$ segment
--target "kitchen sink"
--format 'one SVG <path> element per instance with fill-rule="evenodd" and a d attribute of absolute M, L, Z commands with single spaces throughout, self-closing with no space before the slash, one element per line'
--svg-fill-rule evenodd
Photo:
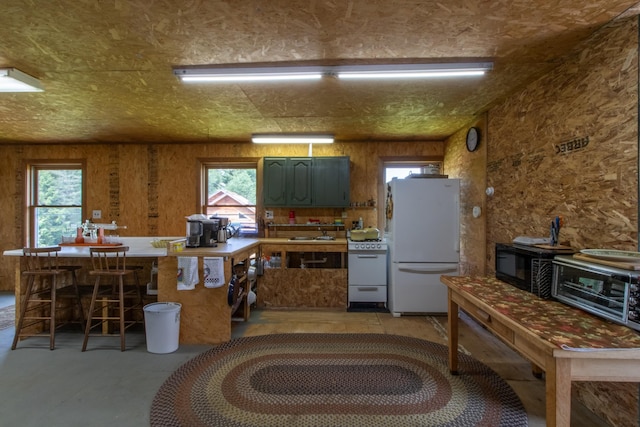
<path fill-rule="evenodd" d="M 296 237 L 291 237 L 287 240 L 290 241 L 303 241 L 324 240 L 335 240 L 335 237 L 331 236 L 318 236 L 314 237 L 308 236 L 294 236 Z"/>

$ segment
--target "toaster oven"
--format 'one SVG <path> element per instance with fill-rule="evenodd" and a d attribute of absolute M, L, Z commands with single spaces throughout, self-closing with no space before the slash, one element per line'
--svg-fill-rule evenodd
<path fill-rule="evenodd" d="M 553 297 L 562 302 L 598 316 L 627 326 L 636 330 L 640 330 L 639 278 L 640 272 L 611 267 L 593 262 L 581 261 L 569 256 L 557 256 L 553 261 L 553 278 L 552 293 Z"/>

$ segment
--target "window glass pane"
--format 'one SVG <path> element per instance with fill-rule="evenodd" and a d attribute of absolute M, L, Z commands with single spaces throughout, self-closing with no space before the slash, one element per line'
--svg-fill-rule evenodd
<path fill-rule="evenodd" d="M 256 173 L 256 168 L 236 168 L 208 167 L 206 171 L 207 175 L 207 186 L 206 215 L 228 218 L 231 225 L 236 229 L 240 229 L 240 234 L 257 234 L 256 203 L 257 194 Z"/>
<path fill-rule="evenodd" d="M 422 169 L 418 166 L 408 166 L 404 167 L 396 166 L 391 167 L 385 167 L 385 182 L 389 182 L 394 178 L 402 179 L 405 178 L 411 174 L 420 174 Z"/>
<path fill-rule="evenodd" d="M 40 207 L 35 209 L 35 216 L 34 233 L 36 237 L 37 246 L 40 247 L 58 245 L 62 240 L 62 236 L 71 236 L 75 235 L 76 228 L 82 223 L 82 211 L 81 207 L 59 207 L 47 208 Z"/>
<path fill-rule="evenodd" d="M 38 169 L 37 187 L 38 191 L 36 204 L 42 206 L 42 205 L 51 206 L 67 206 L 72 205 L 77 206 L 81 206 L 82 202 L 82 170 L 78 169 Z"/>

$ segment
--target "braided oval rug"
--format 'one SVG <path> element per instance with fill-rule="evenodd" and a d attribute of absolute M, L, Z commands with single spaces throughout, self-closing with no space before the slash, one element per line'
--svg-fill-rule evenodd
<path fill-rule="evenodd" d="M 506 426 L 510 427 L 527 426 L 527 415 L 520 400 L 508 384 L 487 366 L 467 355 L 459 353 L 459 375 L 450 375 L 448 368 L 448 350 L 446 346 L 415 338 L 382 334 L 281 334 L 239 338 L 206 351 L 183 365 L 166 380 L 152 402 L 150 417 L 151 426 L 227 426 L 231 427 L 304 426 L 402 427 L 413 426 Z"/>

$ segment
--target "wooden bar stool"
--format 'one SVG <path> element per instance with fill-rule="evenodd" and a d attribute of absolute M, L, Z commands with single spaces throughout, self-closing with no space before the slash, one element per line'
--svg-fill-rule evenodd
<path fill-rule="evenodd" d="M 94 334 L 102 336 L 120 335 L 121 352 L 125 350 L 125 330 L 139 322 L 132 317 L 127 320 L 126 315 L 133 310 L 139 309 L 142 317 L 144 318 L 142 296 L 138 285 L 131 288 L 125 286 L 124 278 L 128 276 L 135 276 L 135 271 L 126 267 L 126 253 L 129 248 L 124 246 L 116 247 L 90 247 L 90 253 L 92 264 L 92 269 L 89 273 L 90 276 L 96 276 L 86 322 L 82 351 L 86 349 L 91 330 L 98 327 L 107 325 L 109 328 L 103 328 L 102 334 Z M 117 320 L 118 333 L 113 333 L 112 324 Z M 100 282 L 103 277 L 107 282 Z"/>
<path fill-rule="evenodd" d="M 58 298 L 74 298 L 79 306 L 81 321 L 84 327 L 84 314 L 82 308 L 77 281 L 75 277 L 75 270 L 81 267 L 73 266 L 58 266 L 58 253 L 61 249 L 60 245 L 54 247 L 32 248 L 23 248 L 23 254 L 27 268 L 23 273 L 26 278 L 26 288 L 24 297 L 21 304 L 19 317 L 14 338 L 11 349 L 15 349 L 20 338 L 30 336 L 43 335 L 35 325 L 42 324 L 45 330 L 47 321 L 49 333 L 51 351 L 55 348 L 55 329 L 65 323 L 56 324 L 56 307 Z M 71 285 L 58 288 L 60 282 L 59 277 L 71 273 Z"/>

